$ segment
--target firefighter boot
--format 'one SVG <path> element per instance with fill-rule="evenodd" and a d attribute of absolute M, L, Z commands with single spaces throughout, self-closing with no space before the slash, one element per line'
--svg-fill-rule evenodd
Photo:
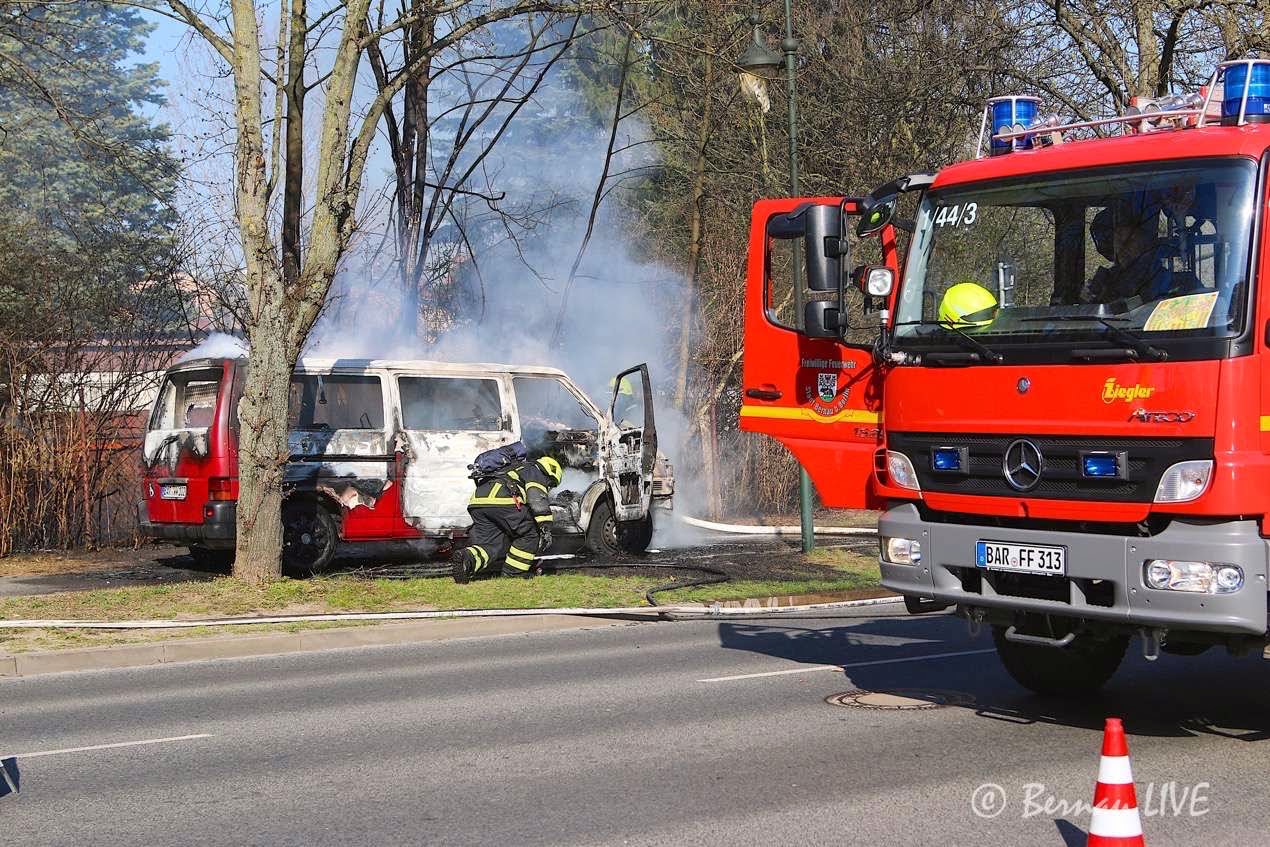
<path fill-rule="evenodd" d="M 469 567 L 469 555 L 466 548 L 459 548 L 452 551 L 451 558 L 452 575 L 455 582 L 459 584 L 464 584 L 468 583 L 470 578 Z"/>

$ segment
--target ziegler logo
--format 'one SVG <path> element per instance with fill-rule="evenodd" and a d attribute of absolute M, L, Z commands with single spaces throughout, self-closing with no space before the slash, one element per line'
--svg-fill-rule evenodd
<path fill-rule="evenodd" d="M 1154 387 L 1137 384 L 1130 386 L 1119 385 L 1115 377 L 1106 379 L 1102 393 L 1103 403 L 1110 404 L 1116 401 L 1132 402 L 1149 398 L 1156 392 Z"/>
<path fill-rule="evenodd" d="M 1181 424 L 1188 423 L 1195 419 L 1197 413 L 1192 411 L 1170 412 L 1156 412 L 1139 409 L 1132 414 L 1130 419 L 1144 423 L 1176 423 Z"/>

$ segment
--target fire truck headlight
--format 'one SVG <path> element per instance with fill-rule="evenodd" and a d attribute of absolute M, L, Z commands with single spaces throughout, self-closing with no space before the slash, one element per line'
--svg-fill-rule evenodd
<path fill-rule="evenodd" d="M 1168 468 L 1162 476 L 1154 499 L 1156 503 L 1182 503 L 1196 500 L 1206 492 L 1210 484 L 1214 463 L 1210 460 L 1193 460 L 1177 463 Z"/>
<path fill-rule="evenodd" d="M 887 450 L 887 473 L 890 482 L 898 487 L 904 488 L 916 491 L 920 490 L 918 479 L 911 461 L 905 454 Z"/>
<path fill-rule="evenodd" d="M 1145 563 L 1144 578 L 1147 585 L 1154 589 L 1210 594 L 1229 594 L 1238 591 L 1244 585 L 1244 574 L 1241 568 L 1232 564 L 1191 561 L 1161 560 L 1151 560 Z"/>
<path fill-rule="evenodd" d="M 891 564 L 910 565 L 918 565 L 921 561 L 921 545 L 919 541 L 902 538 L 880 537 L 881 556 L 883 560 Z"/>

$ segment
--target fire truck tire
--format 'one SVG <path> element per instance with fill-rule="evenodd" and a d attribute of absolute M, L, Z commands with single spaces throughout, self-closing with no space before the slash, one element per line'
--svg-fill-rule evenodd
<path fill-rule="evenodd" d="M 284 502 L 282 511 L 283 523 L 283 540 L 282 563 L 284 573 L 292 577 L 306 577 L 322 571 L 334 558 L 338 541 L 338 527 L 334 516 L 315 499 L 306 498 Z"/>
<path fill-rule="evenodd" d="M 612 504 L 608 498 L 598 501 L 592 513 L 586 531 L 586 546 L 596 556 L 616 557 L 624 555 L 641 555 L 646 552 L 652 537 L 652 524 L 650 516 L 638 521 L 617 522 Z"/>
<path fill-rule="evenodd" d="M 1069 646 L 1061 648 L 1016 643 L 1005 639 L 1005 627 L 993 626 L 993 637 L 997 653 L 1008 674 L 1019 684 L 1039 694 L 1060 697 L 1069 697 L 1087 694 L 1100 688 L 1110 679 L 1122 662 L 1129 640 L 1127 636 L 1115 636 L 1108 638 L 1096 638 L 1088 634 L 1079 635 Z"/>
<path fill-rule="evenodd" d="M 192 545 L 187 549 L 197 568 L 209 570 L 224 570 L 231 567 L 235 558 L 235 551 L 231 549 L 227 550 L 211 549 L 198 545 Z"/>

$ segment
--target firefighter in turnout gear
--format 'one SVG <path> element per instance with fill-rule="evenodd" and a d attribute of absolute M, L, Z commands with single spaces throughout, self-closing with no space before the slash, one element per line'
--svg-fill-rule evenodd
<path fill-rule="evenodd" d="M 563 474 L 560 464 L 548 455 L 495 474 L 477 478 L 476 489 L 469 502 L 468 510 L 472 520 L 468 546 L 455 552 L 452 559 L 453 575 L 456 582 L 464 583 L 473 577 L 487 574 L 500 564 L 502 576 L 533 577 L 536 558 L 550 548 L 552 516 L 549 491 L 560 484 Z"/>

